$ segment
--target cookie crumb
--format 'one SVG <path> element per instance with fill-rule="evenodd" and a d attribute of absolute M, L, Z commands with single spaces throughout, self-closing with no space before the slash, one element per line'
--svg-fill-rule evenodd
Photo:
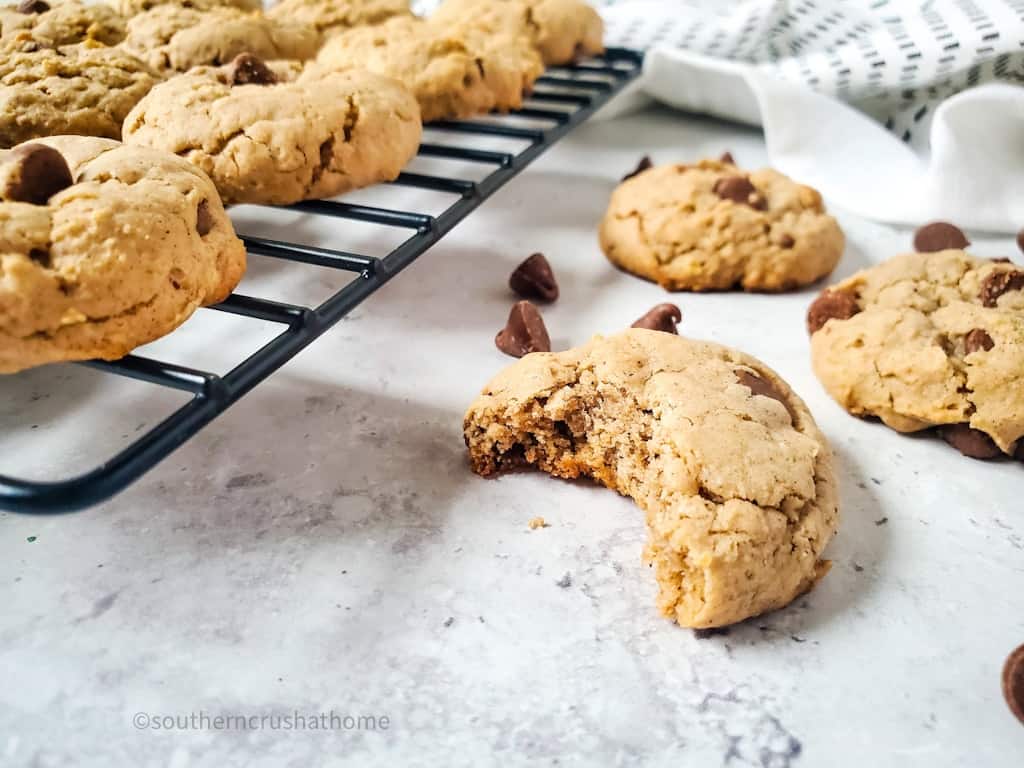
<path fill-rule="evenodd" d="M 555 582 L 556 586 L 565 589 L 569 588 L 572 584 L 572 580 L 571 573 L 567 571 L 559 580 Z"/>
<path fill-rule="evenodd" d="M 528 525 L 529 529 L 534 530 L 540 528 L 550 527 L 550 526 L 543 517 L 535 517 L 529 520 Z"/>
<path fill-rule="evenodd" d="M 883 517 L 878 520 L 875 520 L 874 523 L 876 526 L 880 526 L 884 525 L 888 523 L 888 517 Z"/>
<path fill-rule="evenodd" d="M 448 627 L 452 626 L 454 622 L 454 618 L 453 617 L 449 617 L 443 622 L 443 626 L 447 628 Z"/>

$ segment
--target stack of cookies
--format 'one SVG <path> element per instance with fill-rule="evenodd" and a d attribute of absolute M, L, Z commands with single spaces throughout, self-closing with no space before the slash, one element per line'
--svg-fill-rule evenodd
<path fill-rule="evenodd" d="M 246 254 L 223 211 L 226 204 L 245 203 L 282 205 L 328 197 L 395 178 L 419 148 L 423 122 L 517 108 L 547 63 L 561 63 L 602 50 L 600 17 L 581 0 L 450 0 L 430 19 L 414 17 L 406 0 L 283 0 L 264 13 L 259 0 L 111 0 L 105 5 L 73 0 L 24 0 L 0 9 L 0 168 L 3 238 L 0 253 L 0 373 L 54 361 L 117 357 L 175 328 L 199 306 L 223 300 L 243 275 Z"/>

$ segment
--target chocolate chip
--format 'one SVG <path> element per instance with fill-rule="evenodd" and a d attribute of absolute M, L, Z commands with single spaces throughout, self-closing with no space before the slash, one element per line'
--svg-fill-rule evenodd
<path fill-rule="evenodd" d="M 996 307 L 999 297 L 1010 291 L 1024 289 L 1024 271 L 1014 270 L 1007 271 L 993 271 L 983 280 L 979 296 L 984 307 Z"/>
<path fill-rule="evenodd" d="M 653 167 L 653 162 L 649 156 L 645 155 L 640 160 L 634 170 L 622 177 L 621 181 L 625 181 Z"/>
<path fill-rule="evenodd" d="M 1003 454 L 998 447 L 986 433 L 972 428 L 966 424 L 953 424 L 940 427 L 939 432 L 943 439 L 966 456 L 976 459 L 993 459 Z"/>
<path fill-rule="evenodd" d="M 795 240 L 792 236 L 787 233 L 785 233 L 780 236 L 779 243 L 780 247 L 788 249 L 788 248 L 792 248 L 795 244 Z"/>
<path fill-rule="evenodd" d="M 633 323 L 630 327 L 664 332 L 674 334 L 678 333 L 676 325 L 682 320 L 681 309 L 677 305 L 670 303 L 662 303 L 655 306 Z"/>
<path fill-rule="evenodd" d="M 73 179 L 67 163 L 58 151 L 46 145 L 36 143 L 22 144 L 10 151 L 5 159 L 5 164 L 14 164 L 7 177 L 2 193 L 3 200 L 30 203 L 39 205 L 44 204 L 55 194 L 73 184 Z"/>
<path fill-rule="evenodd" d="M 50 5 L 42 0 L 21 0 L 17 7 L 17 12 L 24 14 L 40 14 L 50 10 Z"/>
<path fill-rule="evenodd" d="M 1024 252 L 1024 229 L 1017 233 L 1016 241 L 1018 246 L 1021 251 Z"/>
<path fill-rule="evenodd" d="M 735 161 L 733 156 L 730 151 L 726 151 L 720 156 L 719 160 L 720 162 L 735 165 Z"/>
<path fill-rule="evenodd" d="M 548 302 L 555 301 L 559 295 L 559 289 L 550 265 L 543 253 L 534 253 L 516 267 L 509 277 L 509 286 L 514 292 L 523 297 L 537 299 Z"/>
<path fill-rule="evenodd" d="M 1010 654 L 1004 665 L 1002 673 L 1002 692 L 1011 712 L 1024 724 L 1024 645 L 1021 645 Z"/>
<path fill-rule="evenodd" d="M 991 350 L 994 346 L 994 342 L 989 334 L 984 329 L 976 328 L 968 332 L 965 337 L 965 348 L 967 355 L 980 350 L 987 351 Z"/>
<path fill-rule="evenodd" d="M 841 290 L 825 289 L 809 307 L 807 315 L 807 324 L 808 332 L 812 335 L 822 328 L 831 319 L 845 320 L 852 317 L 860 311 L 855 297 L 851 294 Z"/>
<path fill-rule="evenodd" d="M 951 223 L 938 221 L 927 224 L 917 229 L 914 236 L 913 243 L 916 252 L 935 252 L 950 249 L 961 249 L 967 247 L 970 243 L 963 231 Z"/>
<path fill-rule="evenodd" d="M 231 84 L 236 85 L 254 84 L 261 85 L 269 85 L 277 82 L 277 76 L 266 65 L 261 59 L 249 53 L 242 53 L 235 57 L 228 66 L 228 74 Z"/>
<path fill-rule="evenodd" d="M 739 369 L 734 371 L 740 384 L 744 385 L 751 391 L 754 396 L 764 396 L 776 400 L 784 405 L 791 418 L 795 420 L 795 415 L 790 405 L 772 384 L 772 383 L 748 371 Z"/>
<path fill-rule="evenodd" d="M 1013 455 L 1014 458 L 1020 461 L 1024 461 L 1024 437 L 1020 437 L 1017 441 Z"/>
<path fill-rule="evenodd" d="M 200 236 L 205 236 L 214 228 L 215 222 L 214 218 L 209 209 L 209 201 L 204 199 L 197 205 L 197 220 L 196 227 L 197 231 Z"/>
<path fill-rule="evenodd" d="M 765 198 L 759 194 L 748 178 L 741 176 L 732 176 L 719 179 L 713 187 L 714 193 L 723 199 L 727 199 L 737 203 L 744 204 L 756 209 L 763 210 L 767 205 Z"/>
<path fill-rule="evenodd" d="M 496 335 L 495 344 L 499 350 L 513 357 L 521 357 L 532 352 L 550 352 L 551 348 L 549 336 L 542 318 L 536 307 L 527 301 L 521 301 L 512 306 L 506 326 Z"/>

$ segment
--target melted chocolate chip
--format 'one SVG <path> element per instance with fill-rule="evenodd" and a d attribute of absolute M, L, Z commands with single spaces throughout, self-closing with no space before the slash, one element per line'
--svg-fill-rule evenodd
<path fill-rule="evenodd" d="M 768 206 L 763 196 L 759 194 L 757 190 L 747 177 L 739 176 L 730 176 L 719 179 L 713 187 L 713 192 L 720 197 L 740 204 L 744 204 L 756 209 L 762 210 Z"/>
<path fill-rule="evenodd" d="M 40 14 L 50 10 L 51 6 L 42 0 L 21 0 L 17 7 L 17 12 L 23 14 Z"/>
<path fill-rule="evenodd" d="M 808 333 L 812 335 L 822 328 L 831 319 L 844 320 L 852 317 L 861 311 L 854 296 L 844 291 L 838 290 L 826 289 L 815 300 L 808 309 L 807 318 Z"/>
<path fill-rule="evenodd" d="M 720 162 L 735 165 L 735 161 L 733 156 L 730 151 L 726 151 L 722 153 L 719 159 Z"/>
<path fill-rule="evenodd" d="M 776 400 L 784 405 L 792 420 L 795 420 L 795 415 L 790 405 L 784 398 L 781 393 L 776 390 L 772 383 L 761 377 L 748 371 L 739 369 L 734 371 L 740 384 L 744 385 L 751 391 L 754 396 L 764 396 Z"/>
<path fill-rule="evenodd" d="M 536 307 L 527 301 L 519 301 L 512 307 L 505 327 L 496 335 L 495 344 L 499 350 L 513 357 L 521 357 L 532 352 L 551 352 L 550 340 L 543 319 Z"/>
<path fill-rule="evenodd" d="M 196 227 L 197 231 L 200 236 L 205 236 L 214 228 L 215 220 L 209 209 L 209 201 L 204 199 L 197 205 L 197 222 Z"/>
<path fill-rule="evenodd" d="M 671 303 L 662 303 L 655 306 L 633 323 L 631 327 L 677 334 L 677 325 L 682 319 L 681 309 L 676 305 Z"/>
<path fill-rule="evenodd" d="M 228 76 L 231 84 L 236 85 L 254 84 L 259 85 L 268 85 L 277 83 L 277 76 L 266 65 L 261 59 L 249 53 L 242 53 L 235 57 L 228 66 Z"/>
<path fill-rule="evenodd" d="M 1011 711 L 1020 721 L 1024 724 L 1024 645 L 1021 645 L 1011 653 L 1004 664 L 1001 681 L 1004 697 Z"/>
<path fill-rule="evenodd" d="M 953 424 L 939 427 L 939 433 L 944 440 L 965 455 L 971 458 L 984 460 L 991 459 L 1001 456 L 1002 452 L 986 433 L 972 428 L 966 424 Z"/>
<path fill-rule="evenodd" d="M 516 267 L 509 277 L 509 287 L 520 296 L 550 302 L 555 301 L 559 295 L 559 289 L 550 265 L 543 253 L 534 253 Z"/>
<path fill-rule="evenodd" d="M 999 298 L 1006 292 L 1024 289 L 1024 271 L 1013 270 L 995 271 L 988 274 L 982 282 L 979 297 L 985 307 L 995 307 Z"/>
<path fill-rule="evenodd" d="M 621 181 L 625 181 L 653 167 L 653 163 L 650 157 L 645 154 L 640 160 L 634 170 L 633 170 L 622 177 Z"/>
<path fill-rule="evenodd" d="M 61 154 L 57 150 L 42 144 L 31 143 L 21 145 L 10 151 L 5 159 L 5 164 L 14 164 L 10 170 L 1 197 L 7 201 L 16 201 L 41 205 L 46 203 L 52 196 L 73 184 L 73 180 L 69 167 Z"/>
<path fill-rule="evenodd" d="M 968 332 L 965 337 L 965 350 L 968 355 L 980 350 L 989 351 L 994 347 L 994 342 L 989 334 L 984 329 L 976 328 Z"/>
<path fill-rule="evenodd" d="M 961 229 L 950 223 L 941 221 L 927 224 L 916 230 L 913 241 L 914 248 L 918 252 L 935 252 L 950 249 L 962 249 L 971 244 Z"/>

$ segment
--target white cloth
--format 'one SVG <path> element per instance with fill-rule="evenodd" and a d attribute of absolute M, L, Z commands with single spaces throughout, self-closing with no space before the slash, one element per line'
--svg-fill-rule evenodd
<path fill-rule="evenodd" d="M 943 218 L 964 227 L 1011 233 L 1024 227 L 1024 83 L 1024 0 L 673 0 L 605 0 L 602 11 L 608 25 L 607 43 L 647 50 L 642 89 L 652 97 L 679 108 L 763 126 L 773 166 L 819 189 L 835 204 L 869 218 L 912 225 Z"/>

